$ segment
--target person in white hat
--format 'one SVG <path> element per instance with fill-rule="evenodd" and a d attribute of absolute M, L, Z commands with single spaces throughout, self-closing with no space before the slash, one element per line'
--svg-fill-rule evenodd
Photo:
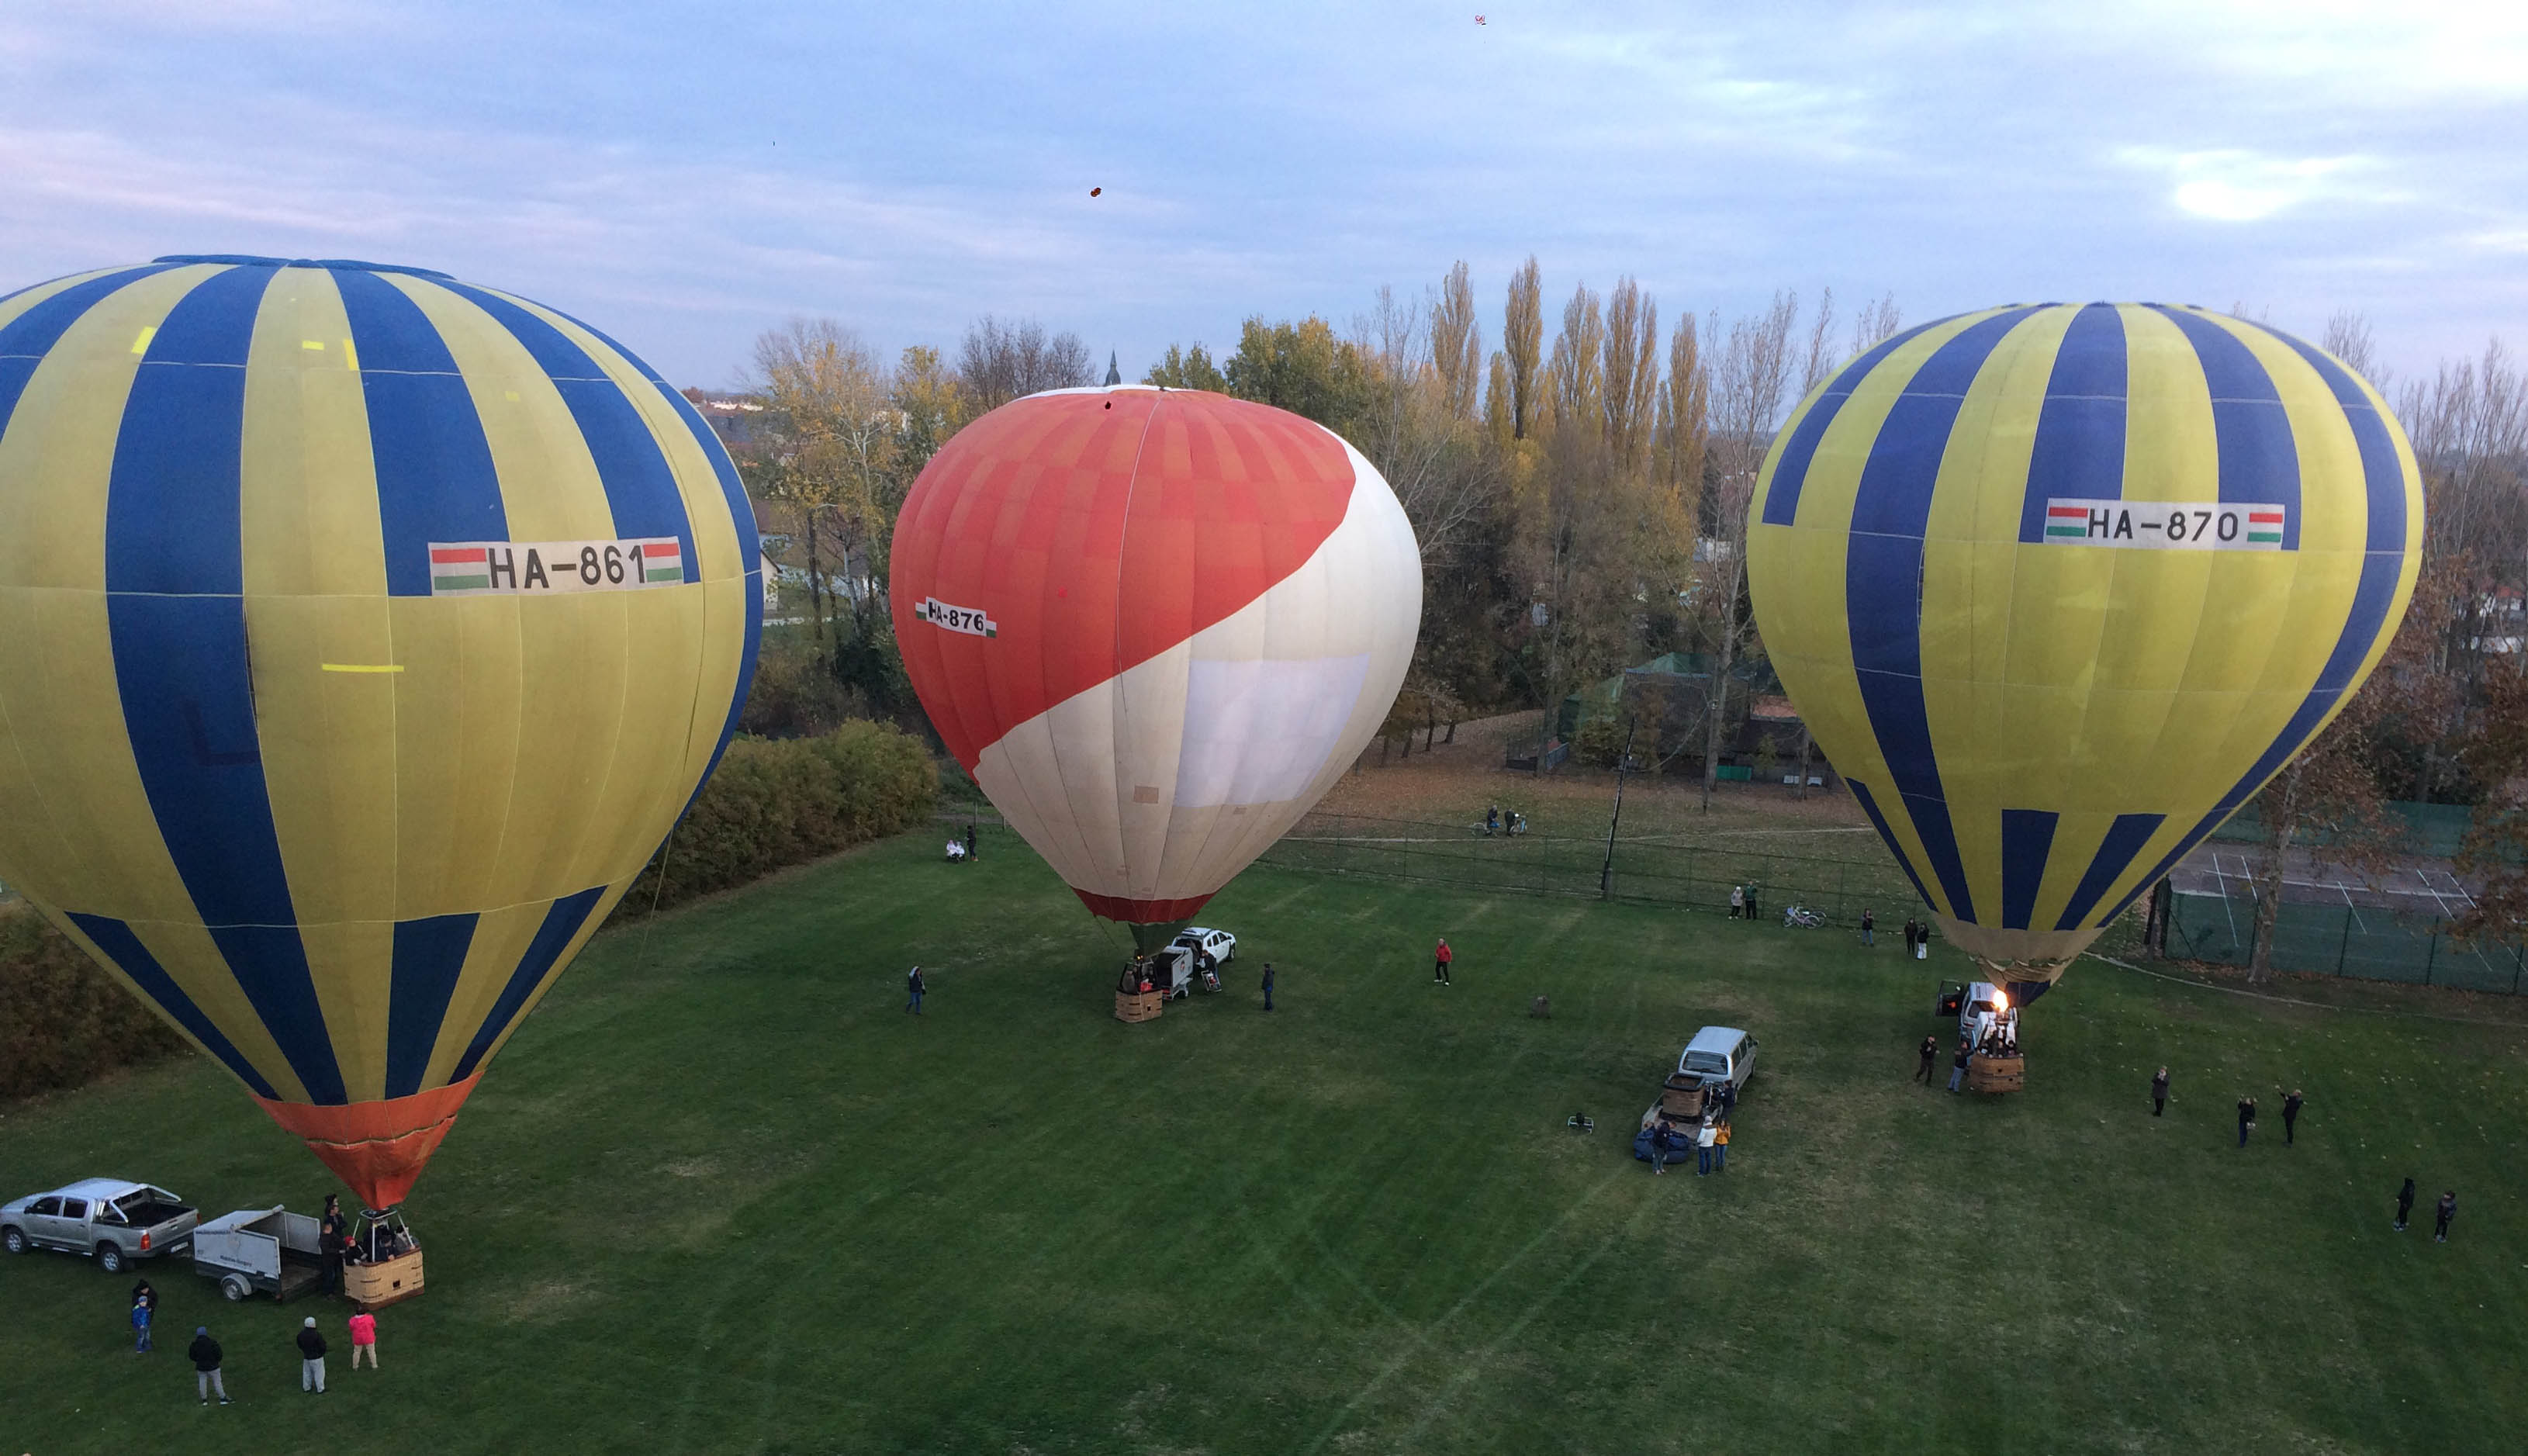
<path fill-rule="evenodd" d="M 302 1391 L 321 1394 L 325 1391 L 325 1372 L 324 1359 L 327 1352 L 327 1343 L 317 1328 L 313 1316 L 305 1318 L 296 1337 L 296 1344 L 302 1358 Z"/>

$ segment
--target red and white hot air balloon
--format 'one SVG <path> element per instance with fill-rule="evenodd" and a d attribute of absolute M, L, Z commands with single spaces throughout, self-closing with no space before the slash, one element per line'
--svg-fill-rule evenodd
<path fill-rule="evenodd" d="M 923 470 L 899 515 L 891 558 L 891 612 L 909 676 L 939 734 L 1003 814 L 1097 915 L 1142 927 L 1181 923 L 1296 821 L 1362 751 L 1387 715 L 1412 657 L 1422 600 L 1419 549 L 1401 506 L 1375 468 L 1339 436 L 1295 414 L 1208 392 L 1120 387 L 1040 392 L 994 410 L 954 436 Z"/>

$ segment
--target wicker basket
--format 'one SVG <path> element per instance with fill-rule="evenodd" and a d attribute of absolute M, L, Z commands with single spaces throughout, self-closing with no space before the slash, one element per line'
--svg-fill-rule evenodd
<path fill-rule="evenodd" d="M 1166 993 L 1154 990 L 1148 992 L 1117 992 L 1115 998 L 1115 1014 L 1118 1019 L 1130 1023 L 1157 1018 L 1161 1014 Z"/>
<path fill-rule="evenodd" d="M 1659 1105 L 1660 1111 L 1674 1120 L 1699 1120 L 1707 1099 L 1706 1086 L 1699 1077 L 1671 1074 L 1663 1087 Z"/>
<path fill-rule="evenodd" d="M 361 1310 L 374 1310 L 417 1295 L 423 1288 L 423 1252 L 417 1249 L 389 1260 L 346 1265 L 343 1271 L 344 1294 Z"/>
<path fill-rule="evenodd" d="M 1996 1057 L 1977 1055 L 1971 1060 L 1968 1071 L 1967 1089 L 1975 1093 L 2002 1094 L 2024 1090 L 2024 1056 Z"/>

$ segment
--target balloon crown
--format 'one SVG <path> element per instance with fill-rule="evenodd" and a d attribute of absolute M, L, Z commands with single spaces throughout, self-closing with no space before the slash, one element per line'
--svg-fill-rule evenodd
<path fill-rule="evenodd" d="M 429 279 L 452 279 L 452 274 L 416 267 L 344 259 L 287 259 L 265 256 L 234 254 L 162 255 L 151 261 L 161 264 L 212 264 L 271 268 L 305 268 L 405 275 Z"/>

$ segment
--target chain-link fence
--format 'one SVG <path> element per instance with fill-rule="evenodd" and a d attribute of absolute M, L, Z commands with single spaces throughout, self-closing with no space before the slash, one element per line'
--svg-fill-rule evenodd
<path fill-rule="evenodd" d="M 1726 912 L 1732 887 L 1754 886 L 1761 913 L 1773 919 L 1790 904 L 1804 905 L 1836 923 L 1857 923 L 1863 909 L 1900 920 L 1918 902 L 1910 886 L 1868 830 L 1837 836 L 1861 851 L 1854 857 L 1784 848 L 1784 841 L 1823 839 L 1813 829 L 1719 831 L 1698 842 L 1676 833 L 1617 838 L 1610 859 L 1606 838 L 1525 833 L 1485 835 L 1475 826 L 1315 811 L 1264 854 L 1260 862 L 1298 869 L 1492 890 L 1616 900 Z"/>
<path fill-rule="evenodd" d="M 2464 944 L 2449 934 L 2448 917 L 2426 911 L 2346 905 L 2302 904 L 2285 900 L 2278 908 L 2269 963 L 2276 969 L 2511 994 L 2528 989 L 2528 947 L 2490 941 Z M 2245 965 L 2254 947 L 2256 907 L 2253 899 L 2182 893 L 2173 896 L 2166 953 L 2174 958 Z"/>

